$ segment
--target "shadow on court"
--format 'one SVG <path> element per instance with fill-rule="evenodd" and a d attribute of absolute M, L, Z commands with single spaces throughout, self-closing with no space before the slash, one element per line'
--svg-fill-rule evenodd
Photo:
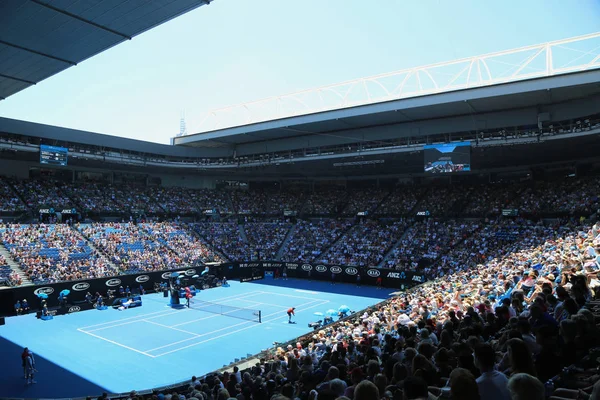
<path fill-rule="evenodd" d="M 0 397 L 23 398 L 50 398 L 79 397 L 89 395 L 98 395 L 107 390 L 51 362 L 36 354 L 35 348 L 30 348 L 33 352 L 38 372 L 35 376 L 36 384 L 27 385 L 24 376 L 21 360 L 22 348 L 0 336 L 0 357 L 3 372 L 0 376 Z M 82 363 L 88 363 L 93 361 L 86 359 L 86 352 L 81 350 Z M 11 319 L 6 319 L 8 325 Z M 0 335 L 2 334 L 2 327 L 0 327 Z"/>
<path fill-rule="evenodd" d="M 363 297 L 377 298 L 384 299 L 388 298 L 391 293 L 399 289 L 384 288 L 380 289 L 370 286 L 363 286 L 358 287 L 354 284 L 341 283 L 331 284 L 331 282 L 289 278 L 288 280 L 267 278 L 258 281 L 249 282 L 244 284 L 284 287 L 288 287 L 294 289 L 338 294 Z"/>

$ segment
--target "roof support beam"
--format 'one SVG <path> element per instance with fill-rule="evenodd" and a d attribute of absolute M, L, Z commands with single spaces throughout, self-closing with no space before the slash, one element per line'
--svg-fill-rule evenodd
<path fill-rule="evenodd" d="M 132 37 L 125 34 L 102 25 L 96 23 L 86 19 L 62 9 L 53 6 L 47 3 L 37 0 L 29 0 L 43 7 L 45 7 L 54 11 L 60 13 L 69 17 L 80 21 L 86 24 L 93 26 L 97 28 L 116 35 L 128 40 L 132 40 Z"/>
<path fill-rule="evenodd" d="M 1 74 L 0 73 L 0 77 L 9 79 L 25 83 L 32 85 L 36 85 L 36 82 L 31 81 L 20 78 L 14 77 L 9 75 Z"/>
<path fill-rule="evenodd" d="M 58 57 L 31 49 L 12 43 L 1 40 L 0 39 L 0 44 L 3 44 L 7 46 L 15 48 L 44 57 L 56 60 L 70 65 L 74 66 L 78 65 L 75 62 Z"/>

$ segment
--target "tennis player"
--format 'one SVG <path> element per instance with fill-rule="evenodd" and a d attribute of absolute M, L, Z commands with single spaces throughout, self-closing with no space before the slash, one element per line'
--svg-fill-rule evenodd
<path fill-rule="evenodd" d="M 293 323 L 292 320 L 292 316 L 295 316 L 295 307 L 291 307 L 293 308 L 289 308 L 287 311 L 288 319 L 289 317 L 288 323 Z"/>
<path fill-rule="evenodd" d="M 187 303 L 187 307 L 190 308 L 190 300 L 191 300 L 193 296 L 189 287 L 186 287 L 185 290 L 185 296 Z"/>

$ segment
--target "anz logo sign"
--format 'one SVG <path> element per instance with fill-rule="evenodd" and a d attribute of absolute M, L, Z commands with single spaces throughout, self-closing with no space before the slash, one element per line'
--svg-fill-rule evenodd
<path fill-rule="evenodd" d="M 406 275 L 405 272 L 389 272 L 387 276 L 388 278 L 401 279 L 406 279 Z"/>
<path fill-rule="evenodd" d="M 367 275 L 371 277 L 379 277 L 380 275 L 380 271 L 376 269 L 370 269 L 367 271 Z"/>

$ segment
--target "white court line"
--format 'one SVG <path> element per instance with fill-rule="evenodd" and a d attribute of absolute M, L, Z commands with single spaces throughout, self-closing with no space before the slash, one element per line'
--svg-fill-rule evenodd
<path fill-rule="evenodd" d="M 174 310 L 172 309 L 168 309 L 170 310 L 164 310 L 140 315 L 126 318 L 120 319 L 116 321 L 109 321 L 102 323 L 91 325 L 85 327 L 79 328 L 77 329 L 85 329 L 93 327 L 98 326 L 109 324 L 115 322 L 126 321 L 126 320 L 138 318 L 161 313 L 170 312 Z M 254 291 L 256 292 L 252 292 L 244 294 L 239 295 L 238 297 L 244 297 L 248 295 L 261 294 L 264 292 L 258 291 Z M 225 301 L 229 299 L 234 299 L 236 298 L 228 297 L 214 300 L 215 302 L 218 301 L 223 300 Z"/>
<path fill-rule="evenodd" d="M 320 294 L 317 292 L 305 290 L 302 290 L 296 289 L 297 290 L 293 290 L 296 292 L 310 294 Z"/>
<path fill-rule="evenodd" d="M 240 332 L 244 330 L 250 329 L 262 325 L 260 324 L 255 324 L 231 332 L 204 340 L 203 341 L 186 346 L 174 350 L 159 354 L 153 357 L 160 357 L 172 353 L 191 347 L 204 343 L 223 337 L 231 335 Z M 322 305 L 331 302 L 328 300 L 324 300 L 324 303 L 308 307 L 299 311 L 304 311 L 313 308 L 322 306 Z M 286 318 L 288 316 L 280 316 L 264 323 L 272 322 L 279 319 Z"/>
<path fill-rule="evenodd" d="M 179 341 L 175 342 L 155 348 L 144 351 L 148 352 L 161 349 L 167 347 L 180 343 L 195 339 L 199 337 L 215 334 L 214 333 L 229 329 L 237 326 L 244 325 L 251 323 L 255 323 L 252 321 L 245 321 L 240 323 L 226 326 L 226 327 L 215 330 L 202 334 L 198 334 L 197 337 L 184 339 Z M 278 311 L 267 315 L 265 317 L 271 316 L 277 314 L 279 314 L 283 312 L 288 309 L 282 309 Z M 307 305 L 315 302 L 320 300 L 318 300 L 307 303 L 302 305 Z M 324 301 L 323 299 L 319 301 Z M 218 316 L 220 315 L 215 315 Z"/>
<path fill-rule="evenodd" d="M 200 336 L 196 333 L 191 332 L 175 328 L 172 327 L 167 325 L 162 324 L 147 320 L 142 320 L 142 322 L 144 322 L 152 324 L 166 328 L 177 331 L 192 335 L 198 337 L 196 336 Z"/>
<path fill-rule="evenodd" d="M 145 352 L 136 349 L 122 344 L 108 339 L 98 335 L 79 329 L 76 329 L 81 332 L 97 338 L 108 342 L 138 353 L 148 356 L 152 358 L 156 358 L 156 356 L 154 356 Z"/>
<path fill-rule="evenodd" d="M 94 332 L 113 328 L 126 325 L 133 324 L 140 322 L 147 321 L 153 318 L 158 318 L 175 314 L 187 311 L 189 311 L 188 309 L 176 310 L 171 309 L 168 313 L 157 315 L 147 318 L 140 318 L 143 316 L 138 316 L 137 319 L 121 323 L 114 323 L 111 325 L 93 329 L 86 331 L 90 332 Z M 84 329 L 83 327 L 79 329 Z"/>
<path fill-rule="evenodd" d="M 132 319 L 136 319 L 141 317 L 153 315 L 163 313 L 169 313 L 173 311 L 172 309 L 168 310 L 163 310 L 150 313 L 131 317 L 115 320 L 87 326 L 79 328 L 77 329 L 86 329 L 118 322 L 126 321 Z"/>
<path fill-rule="evenodd" d="M 118 320 L 100 324 L 90 326 L 77 329 L 86 330 L 90 327 L 98 326 L 102 325 L 113 324 L 111 325 L 105 326 L 98 328 L 89 330 L 89 332 L 93 332 L 102 330 L 109 329 L 116 327 L 145 321 L 150 319 L 163 317 L 192 310 L 187 308 L 178 310 L 172 309 L 170 308 L 169 310 L 165 310 L 158 312 L 144 314 L 124 319 L 127 322 L 115 323 L 123 321 L 123 320 Z M 245 295 L 241 297 L 228 298 L 230 299 L 221 302 L 223 303 L 243 299 L 247 296 Z M 255 296 L 261 294 L 259 293 L 248 295 L 249 296 Z M 154 315 L 158 313 L 163 313 L 159 315 Z M 148 316 L 152 316 L 148 318 L 143 318 Z M 173 325 L 178 327 L 180 325 Z"/>

